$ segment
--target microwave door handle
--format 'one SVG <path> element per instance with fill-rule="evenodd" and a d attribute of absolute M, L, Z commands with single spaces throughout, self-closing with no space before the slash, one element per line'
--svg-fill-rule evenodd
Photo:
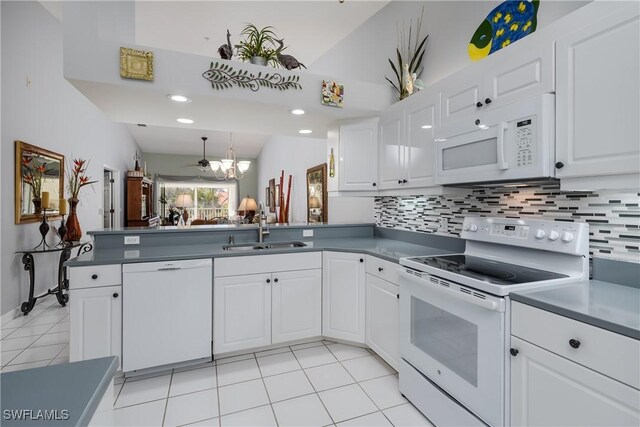
<path fill-rule="evenodd" d="M 505 157 L 504 144 L 505 133 L 508 127 L 508 122 L 501 122 L 498 126 L 497 141 L 497 165 L 500 170 L 504 170 L 509 169 L 509 164 L 505 161 Z"/>

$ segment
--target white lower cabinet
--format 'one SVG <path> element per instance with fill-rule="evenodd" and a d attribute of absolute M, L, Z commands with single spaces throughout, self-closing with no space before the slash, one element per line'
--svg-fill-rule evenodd
<path fill-rule="evenodd" d="M 322 289 L 322 271 L 319 269 L 309 270 L 274 273 L 272 281 L 271 294 L 272 313 L 271 322 L 271 338 L 273 344 L 316 336 L 320 336 L 322 332 L 322 325 L 321 321 L 322 313 L 321 307 Z"/>
<path fill-rule="evenodd" d="M 268 255 L 219 259 L 214 260 L 214 306 L 213 348 L 214 354 L 219 354 L 261 347 L 277 343 L 321 336 L 321 292 L 322 285 L 321 252 L 302 254 Z M 257 274 L 234 275 L 241 268 Z M 303 269 L 299 270 L 290 270 L 293 266 Z"/>
<path fill-rule="evenodd" d="M 398 298 L 399 286 L 392 283 L 367 273 L 366 278 L 366 344 L 379 355 L 391 366 L 397 370 L 399 359 L 399 345 L 398 341 L 399 329 L 399 300 Z"/>
<path fill-rule="evenodd" d="M 71 362 L 109 356 L 119 356 L 119 370 L 122 362 L 121 346 L 122 340 L 122 285 L 75 289 L 69 289 L 70 321 L 70 341 L 69 358 Z"/>
<path fill-rule="evenodd" d="M 326 251 L 323 256 L 323 286 L 322 290 L 323 312 L 323 323 L 322 332 L 324 337 L 347 340 L 357 343 L 365 344 L 365 255 L 354 253 L 330 252 Z"/>
<path fill-rule="evenodd" d="M 512 336 L 511 342 L 512 348 L 518 351 L 517 355 L 511 358 L 511 425 L 517 426 L 640 426 L 640 392 L 636 389 L 518 338 Z"/>
<path fill-rule="evenodd" d="M 267 345 L 271 344 L 271 291 L 269 285 L 271 274 L 252 274 L 215 279 L 214 286 L 214 353 L 222 353 Z"/>

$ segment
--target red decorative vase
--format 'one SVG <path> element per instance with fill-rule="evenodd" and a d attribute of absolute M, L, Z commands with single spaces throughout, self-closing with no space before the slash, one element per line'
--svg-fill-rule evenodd
<path fill-rule="evenodd" d="M 68 200 L 70 207 L 70 213 L 66 221 L 66 227 L 67 229 L 64 240 L 68 242 L 75 242 L 80 240 L 82 236 L 82 232 L 77 215 L 76 210 L 80 199 L 72 198 Z"/>
<path fill-rule="evenodd" d="M 42 213 L 41 206 L 41 198 L 39 197 L 33 197 L 32 200 L 34 207 L 34 213 L 35 215 L 39 215 Z"/>

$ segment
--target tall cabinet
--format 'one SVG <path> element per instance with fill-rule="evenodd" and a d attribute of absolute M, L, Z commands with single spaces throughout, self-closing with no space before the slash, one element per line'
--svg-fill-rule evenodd
<path fill-rule="evenodd" d="M 149 223 L 153 216 L 153 182 L 147 178 L 143 177 L 127 177 L 126 184 L 126 226 L 130 227 L 141 226 L 149 226 Z"/>
<path fill-rule="evenodd" d="M 640 114 L 640 34 L 639 6 L 636 1 L 629 6 L 603 17 L 597 16 L 585 26 L 558 39 L 557 44 L 557 78 L 556 107 L 557 111 L 556 158 L 556 175 L 559 179 L 600 176 L 596 178 L 601 185 L 607 185 L 604 175 L 635 174 L 628 179 L 630 186 L 637 187 L 640 164 L 640 129 L 638 125 Z"/>

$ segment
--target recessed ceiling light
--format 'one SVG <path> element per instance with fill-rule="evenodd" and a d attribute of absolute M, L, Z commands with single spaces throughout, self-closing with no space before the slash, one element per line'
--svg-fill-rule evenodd
<path fill-rule="evenodd" d="M 181 95 L 174 94 L 171 94 L 167 95 L 167 97 L 174 102 L 185 103 L 191 102 L 191 99 L 185 96 Z"/>
<path fill-rule="evenodd" d="M 479 124 L 478 127 L 483 130 L 489 129 L 489 127 L 483 124 Z"/>
<path fill-rule="evenodd" d="M 305 114 L 305 111 L 301 109 L 295 109 L 291 110 L 291 113 L 295 115 L 301 115 Z"/>
<path fill-rule="evenodd" d="M 178 118 L 176 121 L 183 124 L 192 124 L 195 122 L 191 119 L 185 118 Z"/>
<path fill-rule="evenodd" d="M 432 127 L 432 125 L 424 125 L 420 127 L 423 129 L 431 129 Z"/>
<path fill-rule="evenodd" d="M 312 133 L 312 130 L 308 129 L 303 129 L 298 131 L 300 132 L 298 133 L 303 134 L 308 134 Z"/>

